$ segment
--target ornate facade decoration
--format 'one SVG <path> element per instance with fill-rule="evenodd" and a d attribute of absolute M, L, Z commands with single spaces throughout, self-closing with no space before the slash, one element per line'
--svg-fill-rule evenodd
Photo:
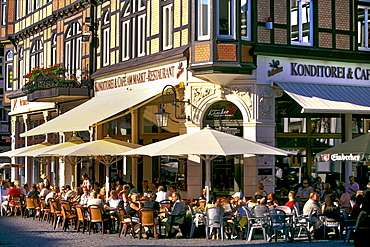
<path fill-rule="evenodd" d="M 273 89 L 269 86 L 264 85 L 260 85 L 259 87 L 258 85 L 258 92 L 259 97 L 258 104 L 259 118 L 264 119 L 272 119 L 273 117 L 273 106 L 274 102 L 273 97 L 274 97 L 274 93 Z"/>
<path fill-rule="evenodd" d="M 210 87 L 192 87 L 192 119 L 194 123 L 199 124 L 201 120 L 202 106 L 202 102 L 204 102 L 210 98 L 217 98 L 221 100 L 226 100 L 226 96 L 233 96 L 238 98 L 240 102 L 244 105 L 247 111 L 250 118 L 252 114 L 252 108 L 253 104 L 251 94 L 252 96 L 252 86 L 232 86 L 228 87 L 216 86 L 215 85 Z"/>

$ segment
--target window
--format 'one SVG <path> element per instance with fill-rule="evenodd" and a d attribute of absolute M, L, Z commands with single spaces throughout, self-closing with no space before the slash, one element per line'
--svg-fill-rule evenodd
<path fill-rule="evenodd" d="M 17 89 L 21 89 L 24 84 L 24 50 L 22 48 L 19 50 L 18 57 L 18 85 Z"/>
<path fill-rule="evenodd" d="M 234 38 L 235 28 L 235 21 L 234 19 L 236 15 L 235 10 L 235 0 L 218 0 L 217 3 L 216 8 L 217 14 L 216 18 L 216 23 L 217 37 L 220 38 L 227 39 Z"/>
<path fill-rule="evenodd" d="M 31 70 L 36 67 L 42 67 L 43 65 L 43 44 L 41 40 L 37 40 L 33 42 L 31 49 Z"/>
<path fill-rule="evenodd" d="M 370 49 L 369 44 L 369 31 L 370 11 L 370 7 L 361 7 L 361 5 L 358 9 L 358 44 L 359 50 L 368 50 Z"/>
<path fill-rule="evenodd" d="M 138 16 L 138 48 L 137 46 L 138 52 L 138 56 L 144 56 L 145 54 L 146 48 L 145 50 L 146 32 L 146 15 L 144 14 L 145 15 Z"/>
<path fill-rule="evenodd" d="M 296 45 L 312 45 L 313 39 L 313 0 L 293 0 L 291 7 L 291 44 Z"/>
<path fill-rule="evenodd" d="M 130 20 L 129 20 L 122 23 L 122 61 L 124 61 L 130 59 L 130 44 L 131 46 L 130 39 L 131 41 L 130 36 L 131 32 L 130 31 Z"/>
<path fill-rule="evenodd" d="M 7 11 L 6 13 L 7 8 L 5 4 L 3 4 L 2 7 L 2 14 L 1 23 L 2 25 L 6 25 L 6 21 Z"/>
<path fill-rule="evenodd" d="M 34 0 L 34 6 L 35 10 L 40 8 L 40 0 Z"/>
<path fill-rule="evenodd" d="M 16 2 L 16 9 L 15 7 L 16 15 L 16 19 L 17 21 L 20 17 L 21 2 L 22 1 L 18 0 Z"/>
<path fill-rule="evenodd" d="M 6 53 L 5 66 L 5 80 L 6 90 L 12 90 L 13 82 L 13 52 L 9 51 Z"/>
<path fill-rule="evenodd" d="M 132 0 L 126 2 L 122 10 L 121 21 L 121 61 L 125 61 L 132 58 L 143 56 L 146 54 L 146 1 L 142 0 Z"/>
<path fill-rule="evenodd" d="M 52 65 L 56 65 L 57 63 L 57 35 L 55 34 L 54 33 L 52 37 L 51 52 L 51 63 Z"/>
<path fill-rule="evenodd" d="M 162 29 L 162 40 L 163 50 L 170 49 L 172 48 L 173 44 L 173 5 L 171 4 L 167 4 L 169 5 L 163 6 L 163 17 L 162 22 L 163 20 Z"/>
<path fill-rule="evenodd" d="M 200 40 L 205 40 L 210 39 L 210 0 L 198 0 L 197 5 L 197 39 Z"/>
<path fill-rule="evenodd" d="M 109 65 L 110 61 L 110 28 L 109 23 L 110 25 L 110 19 L 109 12 L 107 12 L 103 15 L 102 26 L 102 60 L 103 66 L 105 66 Z"/>
<path fill-rule="evenodd" d="M 241 0 L 240 14 L 241 36 L 243 40 L 251 40 L 251 21 L 252 23 L 251 14 L 252 13 L 251 4 L 252 0 Z"/>
<path fill-rule="evenodd" d="M 82 57 L 81 44 L 82 32 L 80 24 L 76 22 L 73 22 L 67 29 L 67 31 L 65 37 L 65 66 L 67 70 L 67 77 L 70 78 L 72 77 L 77 78 L 78 75 L 81 74 L 81 61 Z"/>
<path fill-rule="evenodd" d="M 33 2 L 32 1 L 34 0 L 28 0 L 27 3 L 27 13 L 31 13 L 33 11 L 32 6 L 33 6 Z"/>

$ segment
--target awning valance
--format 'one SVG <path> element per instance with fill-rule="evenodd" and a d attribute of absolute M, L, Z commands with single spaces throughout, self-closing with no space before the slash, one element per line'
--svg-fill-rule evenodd
<path fill-rule="evenodd" d="M 337 113 L 370 114 L 370 87 L 337 85 L 317 84 L 300 83 L 276 82 L 276 84 L 280 87 L 302 107 L 302 113 Z"/>
<path fill-rule="evenodd" d="M 90 129 L 90 127 L 112 116 L 151 98 L 161 93 L 164 85 L 158 85 L 155 87 L 142 87 L 139 89 L 132 89 L 136 87 L 126 88 L 123 92 L 101 96 L 95 97 L 84 103 L 61 115 L 43 124 L 20 135 L 21 137 L 38 135 L 52 133 L 78 131 L 85 131 Z"/>

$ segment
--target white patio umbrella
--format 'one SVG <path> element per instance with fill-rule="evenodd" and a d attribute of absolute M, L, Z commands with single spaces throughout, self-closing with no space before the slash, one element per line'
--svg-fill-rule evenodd
<path fill-rule="evenodd" d="M 1 153 L 0 152 L 0 157 L 20 157 L 24 156 L 23 153 L 31 151 L 40 149 L 46 147 L 54 145 L 48 142 L 42 142 L 42 143 L 25 147 L 20 148 L 8 151 Z"/>
<path fill-rule="evenodd" d="M 51 163 L 53 156 L 50 155 L 50 152 L 52 152 L 65 148 L 77 145 L 84 143 L 84 141 L 79 137 L 75 135 L 73 135 L 68 141 L 50 146 L 48 146 L 39 149 L 22 152 L 22 156 L 24 156 L 33 157 L 33 158 L 41 163 L 48 165 Z M 74 181 L 74 169 L 77 163 L 81 162 L 81 158 L 79 156 L 77 160 L 71 159 L 66 159 L 66 162 L 70 164 L 72 167 L 72 181 Z"/>
<path fill-rule="evenodd" d="M 218 156 L 239 155 L 243 154 L 254 155 L 258 154 L 269 155 L 283 155 L 285 156 L 292 153 L 272 146 L 250 140 L 211 129 L 209 126 L 205 128 L 195 132 L 174 137 L 154 143 L 121 154 L 124 155 L 139 155 L 154 156 L 171 155 L 175 156 L 182 155 L 196 155 L 206 162 L 206 179 L 205 184 L 210 189 L 210 162 Z"/>
<path fill-rule="evenodd" d="M 123 158 L 122 153 L 126 152 L 135 148 L 141 147 L 141 145 L 126 142 L 111 138 L 112 137 L 104 137 L 106 138 L 94 141 L 81 144 L 74 146 L 61 149 L 50 152 L 49 154 L 55 156 L 78 157 L 85 156 L 89 157 L 93 157 L 97 159 L 106 166 L 106 192 L 108 198 L 109 186 L 109 169 L 110 165 L 122 159 Z"/>

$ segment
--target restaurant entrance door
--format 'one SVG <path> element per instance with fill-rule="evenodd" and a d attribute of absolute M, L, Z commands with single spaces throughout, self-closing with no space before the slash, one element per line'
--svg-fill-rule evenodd
<path fill-rule="evenodd" d="M 224 156 L 220 156 L 213 160 L 211 164 L 211 189 L 219 195 L 227 196 L 237 191 L 241 191 L 243 187 L 243 155 Z M 203 128 L 207 126 L 220 131 L 238 136 L 243 136 L 243 117 L 239 108 L 231 102 L 227 101 L 219 101 L 210 106 L 206 112 L 203 119 Z M 203 164 L 203 178 L 205 178 L 205 172 L 204 161 Z M 203 180 L 203 187 L 204 185 L 204 179 Z"/>

